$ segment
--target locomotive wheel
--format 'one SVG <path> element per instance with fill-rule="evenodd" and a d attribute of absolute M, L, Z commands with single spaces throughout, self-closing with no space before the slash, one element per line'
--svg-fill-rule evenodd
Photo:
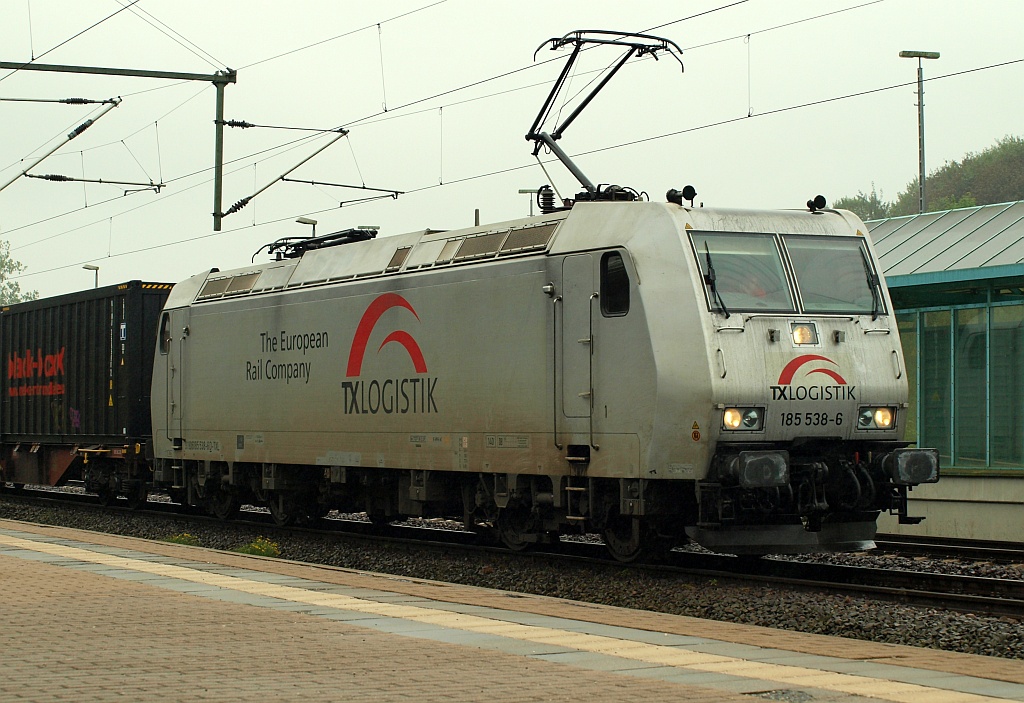
<path fill-rule="evenodd" d="M 209 499 L 209 509 L 211 514 L 221 520 L 229 520 L 234 518 L 239 512 L 241 505 L 237 497 L 233 494 L 227 491 L 220 491 Z"/>
<path fill-rule="evenodd" d="M 512 551 L 523 551 L 537 540 L 529 538 L 534 534 L 530 529 L 531 516 L 528 510 L 522 507 L 514 508 L 511 507 L 499 510 L 496 523 L 499 537 L 503 544 Z"/>
<path fill-rule="evenodd" d="M 392 517 L 381 511 L 366 512 L 369 521 L 375 528 L 382 528 L 388 526 L 393 521 Z"/>
<path fill-rule="evenodd" d="M 291 525 L 296 521 L 296 514 L 293 501 L 284 495 L 277 494 L 271 496 L 268 502 L 268 507 L 275 524 L 282 527 Z"/>
<path fill-rule="evenodd" d="M 109 488 L 104 487 L 97 491 L 98 498 L 100 505 L 107 507 L 112 505 L 116 501 L 117 495 L 114 491 Z"/>
<path fill-rule="evenodd" d="M 148 494 L 144 487 L 136 491 L 130 491 L 127 495 L 128 507 L 132 510 L 137 510 L 146 506 Z"/>
<path fill-rule="evenodd" d="M 308 526 L 313 525 L 326 516 L 329 511 L 327 507 L 320 504 L 314 499 L 308 499 L 295 503 L 295 519 L 297 523 Z"/>
<path fill-rule="evenodd" d="M 649 552 L 652 546 L 652 537 L 637 518 L 616 515 L 609 518 L 608 523 L 601 532 L 602 537 L 608 551 L 615 560 L 625 563 L 629 563 L 637 560 Z"/>

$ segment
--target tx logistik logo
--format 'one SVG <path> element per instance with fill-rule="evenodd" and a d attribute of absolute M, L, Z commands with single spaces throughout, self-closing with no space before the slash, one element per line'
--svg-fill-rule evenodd
<path fill-rule="evenodd" d="M 438 412 L 434 397 L 437 378 L 427 376 L 427 367 L 420 347 L 411 334 L 403 330 L 395 330 L 386 336 L 377 349 L 378 354 L 387 344 L 396 343 L 405 349 L 418 376 L 414 377 L 361 380 L 347 380 L 342 383 L 344 394 L 344 414 L 425 414 Z M 382 316 L 393 308 L 406 308 L 419 322 L 419 316 L 409 302 L 402 296 L 394 293 L 385 293 L 373 300 L 364 312 L 358 324 L 350 350 L 346 373 L 346 378 L 353 379 L 361 376 L 363 363 L 370 337 Z"/>
<path fill-rule="evenodd" d="M 823 375 L 833 380 L 833 384 L 792 385 L 794 377 L 801 368 L 815 362 L 825 362 L 834 366 L 839 366 L 832 360 L 822 355 L 808 354 L 796 357 L 785 366 L 780 374 L 777 384 L 770 386 L 773 400 L 792 401 L 815 400 L 829 401 L 856 400 L 856 386 L 847 384 L 846 380 L 834 369 L 821 366 L 817 366 L 804 371 L 804 378 L 817 374 Z"/>

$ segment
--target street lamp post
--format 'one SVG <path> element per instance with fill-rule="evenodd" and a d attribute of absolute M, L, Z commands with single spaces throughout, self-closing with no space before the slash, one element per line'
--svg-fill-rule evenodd
<path fill-rule="evenodd" d="M 312 236 L 315 237 L 315 229 L 318 222 L 313 219 L 305 217 L 298 217 L 295 221 L 300 224 L 312 226 Z"/>
<path fill-rule="evenodd" d="M 100 268 L 98 265 L 87 264 L 82 266 L 83 269 L 91 271 L 94 273 L 94 288 L 98 288 L 98 272 Z"/>
<path fill-rule="evenodd" d="M 919 134 L 919 212 L 923 213 L 925 209 L 925 171 L 924 111 L 923 88 L 923 74 L 922 59 L 937 59 L 941 56 L 939 52 L 912 51 L 900 51 L 899 58 L 916 58 L 918 62 L 917 78 L 918 84 L 918 112 Z"/>

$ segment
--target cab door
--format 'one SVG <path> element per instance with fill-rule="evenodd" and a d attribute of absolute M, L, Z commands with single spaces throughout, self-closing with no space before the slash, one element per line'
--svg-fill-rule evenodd
<path fill-rule="evenodd" d="M 566 256 L 563 261 L 562 290 L 563 306 L 561 344 L 562 357 L 561 390 L 562 413 L 567 418 L 591 418 L 593 406 L 593 342 L 592 305 L 597 294 L 594 285 L 594 270 L 593 257 L 589 254 Z M 572 432 L 574 427 L 571 421 L 566 429 Z M 577 427 L 576 432 L 587 430 Z"/>
<path fill-rule="evenodd" d="M 180 446 L 182 439 L 182 426 L 184 414 L 184 367 L 187 356 L 185 347 L 189 333 L 188 319 L 189 315 L 189 308 L 181 308 L 165 312 L 161 325 L 160 337 L 161 351 L 166 353 L 165 387 L 167 430 L 167 437 L 171 440 L 175 447 Z"/>

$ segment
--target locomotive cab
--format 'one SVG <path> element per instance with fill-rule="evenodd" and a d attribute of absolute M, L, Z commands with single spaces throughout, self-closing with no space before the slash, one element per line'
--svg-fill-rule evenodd
<path fill-rule="evenodd" d="M 938 455 L 936 450 L 909 448 L 901 441 L 908 409 L 905 367 L 892 309 L 863 226 L 850 213 L 827 212 L 801 213 L 762 232 L 687 229 L 687 237 L 702 287 L 709 350 L 713 350 L 714 393 L 718 439 L 706 478 L 697 483 L 699 514 L 690 536 L 713 549 L 751 553 L 774 551 L 780 541 L 790 550 L 855 549 L 871 547 L 879 510 L 898 512 L 901 522 L 919 522 L 907 514 L 907 489 L 915 484 L 938 480 Z"/>

